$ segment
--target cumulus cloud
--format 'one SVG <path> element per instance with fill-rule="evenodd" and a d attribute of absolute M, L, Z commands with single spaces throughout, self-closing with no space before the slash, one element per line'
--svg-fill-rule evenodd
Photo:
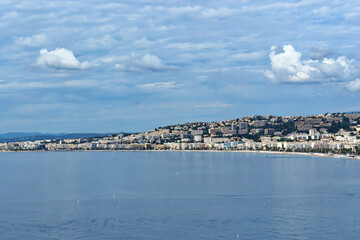
<path fill-rule="evenodd" d="M 73 52 L 67 49 L 63 48 L 56 48 L 55 50 L 49 51 L 45 49 L 40 50 L 40 55 L 37 59 L 36 65 L 39 66 L 46 68 L 63 69 L 82 70 L 90 67 L 90 65 L 87 61 L 81 62 L 74 56 Z"/>
<path fill-rule="evenodd" d="M 356 78 L 354 81 L 350 81 L 346 86 L 347 89 L 351 91 L 359 91 L 360 89 L 360 78 Z"/>
<path fill-rule="evenodd" d="M 27 37 L 20 37 L 16 38 L 16 43 L 21 44 L 19 45 L 30 46 L 39 46 L 45 44 L 47 42 L 47 38 L 46 34 L 42 33 L 40 34 L 39 34 Z"/>
<path fill-rule="evenodd" d="M 160 58 L 154 55 L 150 54 L 141 55 L 137 54 L 131 54 L 133 55 L 129 56 L 127 60 L 120 64 L 115 64 L 115 68 L 121 71 L 132 72 L 138 72 L 157 71 L 162 71 L 171 70 L 177 68 L 174 66 L 165 64 Z"/>
<path fill-rule="evenodd" d="M 336 59 L 330 58 L 324 58 L 321 60 L 316 59 L 316 60 L 311 59 L 305 60 L 301 59 L 302 55 L 300 52 L 296 51 L 294 47 L 290 45 L 285 45 L 281 47 L 271 47 L 271 51 L 269 55 L 272 69 L 265 72 L 265 76 L 276 82 L 303 83 L 339 82 L 350 81 L 356 78 L 360 73 L 360 63 L 353 59 L 349 59 L 344 56 L 341 56 Z"/>

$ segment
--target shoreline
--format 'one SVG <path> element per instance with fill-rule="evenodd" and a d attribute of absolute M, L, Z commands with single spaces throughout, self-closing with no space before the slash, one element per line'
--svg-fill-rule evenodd
<path fill-rule="evenodd" d="M 167 152 L 165 151 L 184 152 L 220 152 L 251 153 L 269 154 L 282 155 L 289 155 L 300 156 L 321 157 L 326 158 L 345 159 L 349 159 L 360 160 L 360 155 L 353 155 L 353 157 L 342 154 L 338 154 L 330 153 L 331 154 L 323 153 L 317 153 L 297 152 L 291 152 L 275 151 L 255 150 L 225 150 L 227 151 L 219 150 L 152 150 L 155 151 L 162 151 Z M 141 150 L 139 151 L 143 151 L 145 150 Z"/>
<path fill-rule="evenodd" d="M 290 152 L 276 151 L 254 150 L 56 150 L 52 151 L 36 150 L 24 150 L 20 151 L 0 151 L 0 153 L 10 153 L 33 152 L 130 152 L 186 152 L 220 152 L 227 153 L 225 152 L 234 153 L 254 153 L 282 155 L 304 156 L 315 157 L 331 158 L 338 159 L 347 159 L 360 160 L 360 155 L 354 155 L 348 156 L 343 154 L 325 153 L 319 153 L 297 152 Z"/>

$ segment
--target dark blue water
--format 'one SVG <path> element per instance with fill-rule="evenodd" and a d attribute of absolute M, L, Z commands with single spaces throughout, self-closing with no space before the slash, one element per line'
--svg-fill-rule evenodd
<path fill-rule="evenodd" d="M 360 239 L 360 161 L 310 157 L 238 153 L 174 152 L 37 152 L 33 153 L 0 153 L 0 239 L 318 239 Z"/>

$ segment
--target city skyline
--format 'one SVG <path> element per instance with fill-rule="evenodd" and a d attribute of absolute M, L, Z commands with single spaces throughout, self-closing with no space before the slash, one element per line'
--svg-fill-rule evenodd
<path fill-rule="evenodd" d="M 0 121 L 0 132 L 140 132 L 162 126 L 195 121 L 213 121 L 236 118 L 248 115 L 310 115 L 331 112 L 344 112 L 359 111 L 360 69 L 358 21 L 360 5 L 357 1 L 336 2 L 316 1 L 209 1 L 195 4 L 190 1 L 124 1 L 120 2 L 84 1 L 46 1 L 38 0 L 30 3 L 7 0 L 0 3 L 1 31 L 0 105 L 2 110 Z"/>

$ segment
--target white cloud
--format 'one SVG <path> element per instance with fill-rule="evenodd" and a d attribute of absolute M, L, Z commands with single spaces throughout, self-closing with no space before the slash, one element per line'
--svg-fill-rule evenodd
<path fill-rule="evenodd" d="M 318 15 L 316 16 L 326 17 L 333 13 L 334 10 L 328 6 L 326 6 L 316 9 L 313 10 L 312 13 Z"/>
<path fill-rule="evenodd" d="M 109 9 L 113 10 L 114 9 L 123 9 L 128 7 L 128 5 L 122 3 L 108 2 L 110 3 L 105 3 L 99 4 L 94 6 L 95 9 L 99 9 L 104 10 L 105 8 L 105 10 Z"/>
<path fill-rule="evenodd" d="M 242 53 L 237 54 L 230 56 L 234 59 L 242 61 L 255 60 L 263 57 L 267 54 L 266 53 L 265 51 L 256 51 L 258 52 Z"/>
<path fill-rule="evenodd" d="M 190 13 L 195 12 L 200 10 L 202 8 L 199 6 L 185 6 L 183 7 L 172 7 L 168 8 L 168 11 L 172 13 L 179 14 Z"/>
<path fill-rule="evenodd" d="M 43 82 L 35 81 L 27 82 L 17 81 L 5 83 L 2 84 L 0 80 L 0 89 L 46 89 L 64 87 L 72 88 L 75 87 L 90 87 L 102 85 L 102 87 L 104 83 L 102 80 L 101 82 L 96 80 L 67 80 L 69 81 L 61 82 Z"/>
<path fill-rule="evenodd" d="M 159 31 L 164 31 L 171 30 L 176 28 L 176 26 L 168 25 L 162 25 L 160 26 L 152 26 L 152 29 Z"/>
<path fill-rule="evenodd" d="M 135 45 L 146 46 L 153 44 L 155 42 L 150 41 L 145 37 L 142 38 L 135 41 L 134 42 Z"/>
<path fill-rule="evenodd" d="M 137 85 L 137 86 L 141 88 L 152 89 L 172 89 L 180 87 L 181 86 L 175 83 L 177 82 L 154 82 L 156 83 L 152 83 Z"/>
<path fill-rule="evenodd" d="M 213 104 L 209 104 L 199 105 L 195 105 L 194 108 L 221 108 L 230 107 L 233 105 L 231 104 L 219 103 L 215 103 Z"/>
<path fill-rule="evenodd" d="M 120 64 L 115 64 L 115 68 L 121 71 L 134 72 L 158 71 L 162 71 L 176 69 L 176 67 L 174 66 L 168 65 L 163 62 L 160 58 L 154 55 L 150 54 L 141 55 L 137 54 L 132 54 L 127 60 Z"/>
<path fill-rule="evenodd" d="M 86 49 L 109 49 L 111 48 L 118 43 L 118 41 L 108 34 L 107 34 L 102 37 L 94 38 L 90 38 L 85 40 L 81 42 L 79 47 L 84 47 L 84 45 Z"/>
<path fill-rule="evenodd" d="M 21 45 L 28 46 L 40 46 L 46 43 L 47 42 L 47 38 L 46 34 L 42 33 L 40 34 L 35 35 L 28 37 L 18 37 L 15 42 Z"/>
<path fill-rule="evenodd" d="M 40 55 L 37 59 L 36 65 L 39 66 L 46 68 L 63 69 L 67 69 L 80 70 L 85 69 L 90 67 L 90 65 L 87 61 L 83 62 L 81 62 L 74 56 L 73 52 L 67 49 L 63 48 L 56 48 L 55 50 L 49 51 L 45 49 L 40 50 Z"/>
<path fill-rule="evenodd" d="M 345 56 L 341 56 L 336 59 L 330 58 L 324 58 L 321 60 L 301 60 L 302 53 L 296 51 L 292 45 L 286 45 L 282 47 L 271 47 L 270 57 L 272 70 L 265 71 L 265 76 L 274 81 L 280 82 L 301 83 L 306 83 L 348 81 L 357 77 L 360 73 L 359 69 L 360 65 L 358 61 L 347 59 Z"/>
<path fill-rule="evenodd" d="M 193 14 L 199 14 L 199 15 L 207 18 L 226 17 L 236 14 L 238 10 L 231 8 L 226 7 L 214 8 L 207 8 L 204 6 L 200 6 L 194 5 L 196 6 L 185 6 L 177 7 L 155 6 L 147 6 L 142 9 L 143 12 L 151 12 L 151 13 L 155 11 L 168 13 L 172 15 Z"/>
<path fill-rule="evenodd" d="M 237 11 L 238 10 L 223 7 L 222 8 L 214 9 L 205 9 L 202 13 L 203 16 L 206 17 L 227 17 L 232 15 L 236 13 Z"/>
<path fill-rule="evenodd" d="M 50 87 L 49 88 L 53 86 L 53 84 L 48 85 L 41 82 L 25 82 L 13 81 L 15 82 L 3 83 L 5 84 L 0 84 L 0 89 L 30 89 L 37 88 L 35 89 L 44 88 Z"/>
<path fill-rule="evenodd" d="M 100 58 L 95 61 L 96 64 L 100 62 L 105 63 L 109 63 L 119 61 L 125 61 L 129 59 L 130 57 L 127 55 L 123 55 L 121 56 L 105 56 Z"/>
<path fill-rule="evenodd" d="M 15 19 L 19 17 L 19 13 L 16 11 L 10 11 L 12 12 L 7 12 L 2 15 L 1 18 L 3 20 L 8 20 Z"/>
<path fill-rule="evenodd" d="M 250 6 L 246 6 L 241 9 L 244 11 L 248 11 L 246 12 L 253 11 L 261 11 L 275 9 L 294 9 L 311 5 L 314 5 L 318 3 L 320 3 L 324 0 L 301 0 L 303 1 L 293 2 L 288 2 L 280 1 L 268 4 L 263 4 Z"/>
<path fill-rule="evenodd" d="M 198 43 L 183 42 L 181 43 L 171 43 L 166 47 L 171 48 L 176 48 L 186 50 L 199 50 L 211 48 L 219 48 L 223 46 L 223 44 L 219 43 L 206 42 Z"/>
<path fill-rule="evenodd" d="M 101 85 L 104 83 L 96 80 L 68 80 L 70 81 L 65 81 L 63 85 L 69 87 L 88 87 Z"/>
<path fill-rule="evenodd" d="M 146 12 L 150 12 L 159 11 L 168 12 L 172 14 L 186 14 L 196 12 L 202 9 L 202 7 L 198 6 L 191 6 L 173 7 L 155 6 L 147 6 L 142 9 L 142 10 Z"/>
<path fill-rule="evenodd" d="M 351 91 L 359 91 L 360 89 L 360 78 L 357 78 L 353 81 L 349 82 L 346 86 L 347 89 Z"/>

